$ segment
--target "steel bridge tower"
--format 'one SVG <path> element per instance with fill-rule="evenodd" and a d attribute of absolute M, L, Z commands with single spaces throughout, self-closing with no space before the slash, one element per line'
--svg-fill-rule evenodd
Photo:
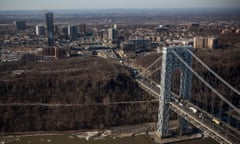
<path fill-rule="evenodd" d="M 192 55 L 185 50 L 192 50 L 192 47 L 188 46 L 189 47 L 164 47 L 163 50 L 162 62 L 161 77 L 161 83 L 160 81 L 161 89 L 159 102 L 158 121 L 157 126 L 157 130 L 159 133 L 160 137 L 168 136 L 170 134 L 169 129 L 169 119 L 170 113 L 169 104 L 171 101 L 172 94 L 171 93 L 171 83 L 173 74 L 178 70 L 180 70 L 181 71 L 180 86 L 179 92 L 180 98 L 184 100 L 188 100 L 190 98 L 191 92 L 191 88 L 192 74 L 190 70 L 188 70 L 186 66 L 178 60 L 172 52 L 174 51 L 179 55 L 180 55 L 183 60 L 190 66 L 192 65 Z M 183 132 L 187 129 L 187 122 L 182 118 L 180 118 L 180 131 Z"/>

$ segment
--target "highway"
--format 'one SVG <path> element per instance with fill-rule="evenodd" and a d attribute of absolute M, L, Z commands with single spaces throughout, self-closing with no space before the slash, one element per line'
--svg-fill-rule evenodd
<path fill-rule="evenodd" d="M 175 102 L 171 102 L 170 105 L 171 110 L 177 113 L 182 117 L 192 124 L 196 127 L 208 134 L 208 136 L 209 136 L 222 144 L 235 144 L 240 143 L 239 135 L 238 137 L 230 136 L 229 135 L 221 125 L 222 124 L 217 124 L 213 122 L 206 117 L 201 117 L 200 119 L 199 114 L 201 114 L 197 112 L 195 113 L 190 110 L 188 106 L 184 105 L 179 105 L 179 104 Z"/>
<path fill-rule="evenodd" d="M 231 126 L 227 123 L 218 119 L 220 121 L 221 121 L 222 126 L 223 126 L 225 131 L 227 131 L 231 134 L 238 135 L 240 136 L 240 131 L 236 128 Z M 199 111 L 201 111 L 202 114 L 206 117 L 208 117 L 208 119 L 212 119 L 214 118 L 216 119 L 213 115 L 202 109 L 195 105 L 194 105 L 188 101 L 184 101 L 188 104 L 186 105 L 192 106 Z"/>

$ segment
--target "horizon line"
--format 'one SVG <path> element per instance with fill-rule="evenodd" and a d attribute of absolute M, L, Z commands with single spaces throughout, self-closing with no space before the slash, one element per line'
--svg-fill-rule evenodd
<path fill-rule="evenodd" d="M 194 10 L 195 8 L 196 10 L 203 9 L 207 9 L 211 10 L 212 8 L 213 10 L 220 9 L 218 10 L 225 9 L 229 9 L 227 10 L 231 9 L 235 10 L 240 9 L 240 7 L 164 7 L 160 8 L 71 8 L 73 9 L 69 8 L 65 9 L 60 8 L 52 9 L 43 9 L 45 8 L 41 9 L 1 9 L 0 11 L 36 11 L 49 10 L 53 11 L 70 10 L 123 10 L 121 9 L 128 10 L 170 10 L 168 9 L 172 10 L 177 9 L 181 10 L 188 9 Z"/>

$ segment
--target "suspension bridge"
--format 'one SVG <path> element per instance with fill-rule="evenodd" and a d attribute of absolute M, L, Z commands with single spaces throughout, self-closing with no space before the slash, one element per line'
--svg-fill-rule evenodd
<path fill-rule="evenodd" d="M 194 97 L 191 92 L 192 86 L 192 78 L 194 76 L 207 87 L 221 100 L 221 102 L 228 106 L 227 110 L 236 115 L 240 118 L 240 111 L 238 107 L 233 104 L 210 84 L 199 74 L 192 68 L 193 59 L 199 63 L 214 76 L 233 92 L 236 96 L 240 97 L 240 92 L 232 86 L 217 74 L 192 52 L 193 48 L 191 47 L 165 47 L 162 51 L 162 55 L 158 58 L 145 69 L 144 72 L 136 76 L 136 80 L 141 88 L 154 97 L 153 101 L 159 101 L 158 119 L 157 126 L 157 132 L 161 138 L 171 136 L 171 130 L 169 129 L 170 111 L 175 112 L 179 117 L 179 133 L 183 134 L 192 130 L 191 127 L 193 126 L 201 131 L 206 136 L 208 136 L 214 139 L 221 144 L 240 144 L 240 125 L 239 121 L 234 126 L 230 121 L 229 117 L 226 121 L 223 116 L 224 115 L 223 104 L 221 104 L 219 108 L 220 114 L 215 114 L 208 111 L 191 102 L 191 97 Z M 38 103 L 3 103 L 5 104 L 0 104 L 0 106 L 26 106 L 28 105 L 33 106 L 37 105 L 51 107 L 60 107 L 64 106 L 68 107 L 75 106 L 86 106 L 86 104 L 60 104 Z M 174 93 L 171 88 L 173 75 L 177 70 L 181 70 L 180 81 L 179 94 Z M 109 105 L 141 103 L 145 103 L 150 101 L 126 101 L 121 102 L 117 102 L 90 104 L 91 105 Z M 160 84 L 149 77 L 158 71 L 161 76 Z M 161 60 L 161 66 L 157 66 L 155 70 L 149 70 L 160 62 Z"/>
<path fill-rule="evenodd" d="M 192 77 L 194 76 L 197 78 L 207 87 L 223 102 L 228 106 L 230 110 L 238 115 L 240 114 L 240 110 L 225 97 L 212 86 L 192 68 L 193 58 L 203 66 L 207 70 L 238 96 L 240 96 L 240 92 L 233 87 L 216 73 L 209 67 L 199 58 L 192 52 L 193 48 L 191 47 L 165 47 L 162 52 L 162 56 L 157 59 L 151 64 L 146 68 L 142 74 L 137 75 L 137 81 L 141 88 L 159 100 L 159 106 L 157 127 L 157 131 L 160 137 L 165 137 L 171 135 L 171 131 L 169 129 L 169 124 L 170 110 L 180 116 L 179 121 L 180 126 L 179 127 L 180 133 L 186 133 L 189 129 L 190 124 L 199 129 L 204 135 L 209 136 L 214 139 L 218 142 L 222 144 L 235 144 L 240 143 L 240 138 L 239 123 L 238 121 L 237 126 L 232 126 L 230 121 L 223 120 L 223 114 L 221 113 L 218 117 L 197 106 L 190 102 L 192 83 Z M 172 76 L 177 70 L 181 70 L 180 83 L 179 94 L 172 92 L 171 88 Z M 156 82 L 149 78 L 152 74 L 157 72 L 161 69 L 161 80 L 160 85 Z M 151 71 L 150 68 L 157 64 L 159 60 L 163 60 L 161 66 Z"/>

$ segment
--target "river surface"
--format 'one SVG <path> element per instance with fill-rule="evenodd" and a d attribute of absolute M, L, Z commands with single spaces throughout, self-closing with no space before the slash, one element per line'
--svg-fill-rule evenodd
<path fill-rule="evenodd" d="M 117 137 L 111 137 L 106 134 L 100 133 L 102 134 L 97 134 L 93 132 L 88 134 L 63 134 L 55 135 L 57 134 L 51 135 L 39 135 L 19 136 L 8 136 L 0 137 L 0 144 L 51 144 L 104 144 L 108 143 L 115 144 L 122 144 L 126 143 L 131 144 L 140 143 L 138 142 L 145 144 L 154 144 L 154 143 L 150 137 L 146 135 L 137 135 L 139 136 L 121 138 Z M 201 139 L 189 141 L 173 143 L 171 144 L 219 144 L 213 140 L 209 138 L 204 138 L 206 139 Z M 89 140 L 88 138 L 89 135 Z"/>

